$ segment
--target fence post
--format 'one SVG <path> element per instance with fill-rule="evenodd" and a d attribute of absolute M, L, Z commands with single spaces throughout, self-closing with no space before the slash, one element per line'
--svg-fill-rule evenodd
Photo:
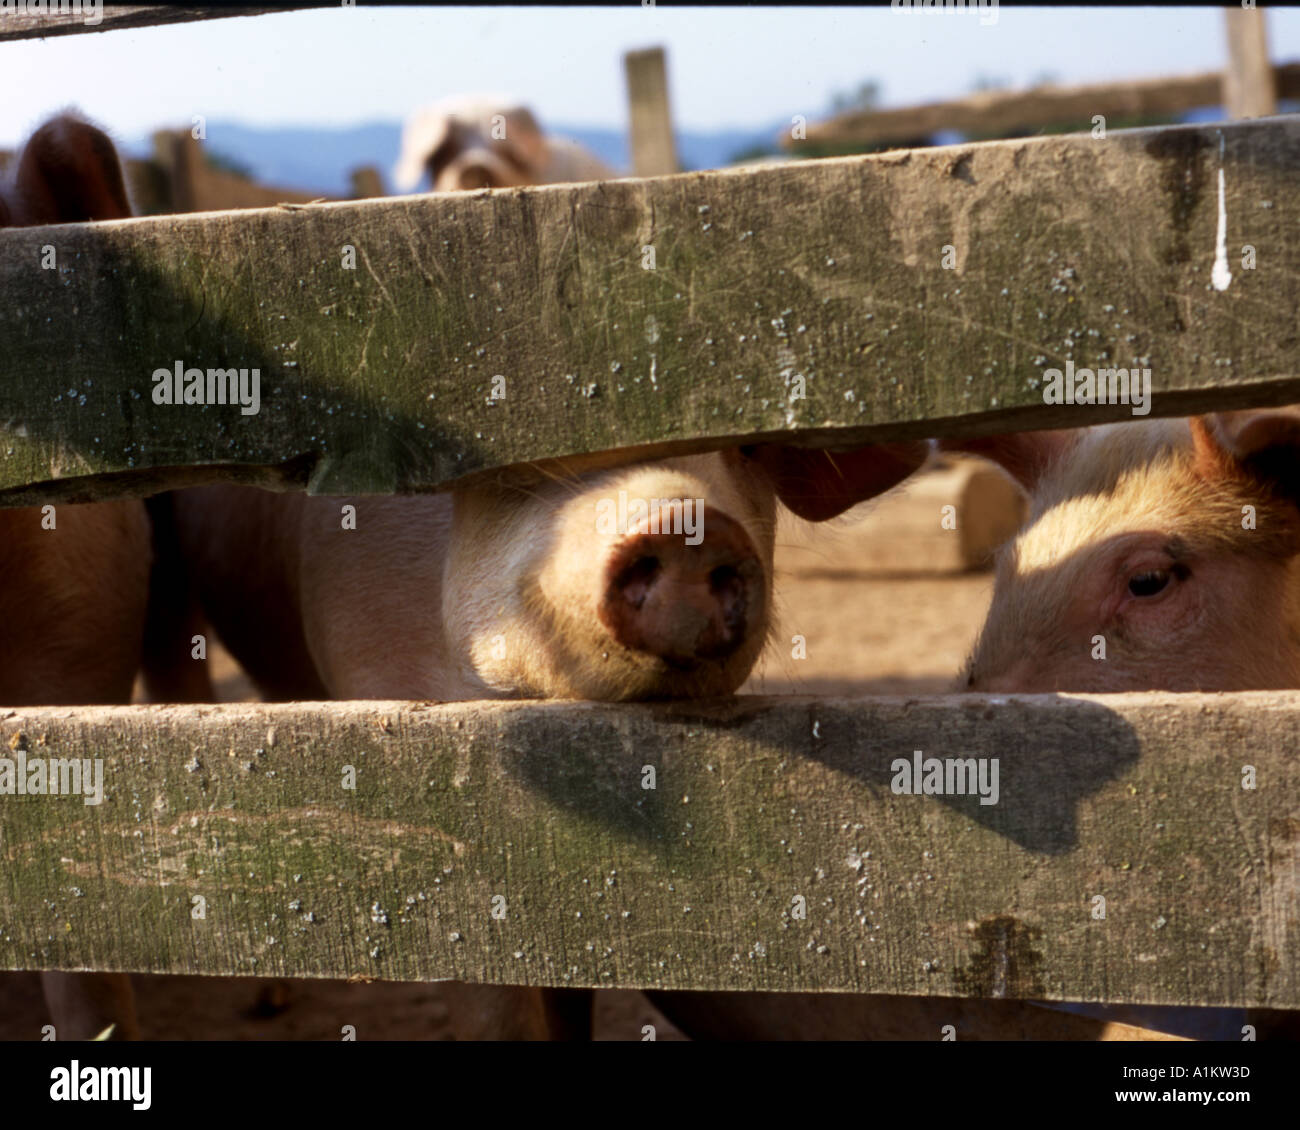
<path fill-rule="evenodd" d="M 156 159 L 167 172 L 170 183 L 170 210 L 178 214 L 205 210 L 206 196 L 203 190 L 204 164 L 198 141 L 187 130 L 157 131 L 153 136 Z"/>
<path fill-rule="evenodd" d="M 349 173 L 352 195 L 352 199 L 378 198 L 386 195 L 382 178 L 378 170 L 372 166 L 356 167 Z"/>
<path fill-rule="evenodd" d="M 1261 9 L 1228 8 L 1225 13 L 1229 61 L 1223 79 L 1223 103 L 1228 115 L 1235 120 L 1277 114 L 1277 103 L 1275 77 L 1269 60 L 1265 14 Z"/>
<path fill-rule="evenodd" d="M 633 174 L 639 178 L 671 174 L 679 171 L 673 135 L 667 85 L 665 53 L 661 47 L 625 53 L 624 59 L 628 91 L 630 118 L 630 140 Z"/>

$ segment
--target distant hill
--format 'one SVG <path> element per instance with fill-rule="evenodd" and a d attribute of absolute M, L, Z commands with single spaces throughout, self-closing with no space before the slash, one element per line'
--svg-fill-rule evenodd
<path fill-rule="evenodd" d="M 262 128 L 221 121 L 209 121 L 207 131 L 211 152 L 249 170 L 258 182 L 329 196 L 345 196 L 350 190 L 348 174 L 353 167 L 371 165 L 378 167 L 391 191 L 390 172 L 399 152 L 401 129 L 400 121 L 372 123 L 335 129 L 311 127 Z M 756 130 L 678 131 L 679 158 L 685 169 L 708 169 L 727 165 L 737 153 L 757 145 L 770 145 L 780 126 Z M 628 171 L 630 164 L 626 134 L 622 130 L 558 126 L 549 127 L 555 133 L 577 140 L 617 170 Z M 126 142 L 123 147 L 131 156 L 144 157 L 151 152 L 151 142 L 146 138 Z"/>

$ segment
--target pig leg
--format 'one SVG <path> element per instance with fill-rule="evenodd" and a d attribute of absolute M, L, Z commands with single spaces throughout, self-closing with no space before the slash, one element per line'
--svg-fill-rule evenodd
<path fill-rule="evenodd" d="M 298 528 L 305 497 L 299 494 L 282 494 L 250 487 L 222 485 L 173 492 L 169 499 L 164 537 L 173 540 L 179 573 L 165 578 L 156 615 L 151 624 L 150 677 L 167 686 L 167 670 L 179 647 L 188 654 L 188 641 L 199 622 L 193 601 L 267 701 L 320 701 L 331 697 L 320 677 L 307 645 L 299 608 L 299 563 Z"/>
<path fill-rule="evenodd" d="M 195 638 L 207 635 L 195 588 L 181 549 L 176 527 L 173 494 L 169 492 L 147 499 L 146 504 L 152 526 L 154 560 L 150 576 L 148 610 L 144 639 L 143 670 L 147 697 L 153 703 L 200 703 L 216 701 L 206 658 L 195 658 Z"/>

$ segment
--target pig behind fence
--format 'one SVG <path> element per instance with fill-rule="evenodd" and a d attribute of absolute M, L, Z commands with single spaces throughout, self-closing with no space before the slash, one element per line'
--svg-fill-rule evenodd
<path fill-rule="evenodd" d="M 496 697 L 583 698 L 612 701 L 727 695 L 745 681 L 767 638 L 771 624 L 773 542 L 778 498 L 802 516 L 820 521 L 892 486 L 920 465 L 929 449 L 918 442 L 834 454 L 769 445 L 620 466 L 527 484 L 481 483 L 438 495 L 351 499 L 311 497 L 230 486 L 193 488 L 172 495 L 172 525 L 198 607 L 268 699 L 353 698 L 464 700 Z M 581 1035 L 590 1023 L 584 994 L 479 986 L 447 986 L 452 1026 L 461 1038 Z M 153 612 L 147 678 L 178 685 L 177 668 L 189 667 L 194 612 L 173 577 L 161 599 L 174 602 L 170 616 Z"/>
<path fill-rule="evenodd" d="M 1054 432 L 1028 432 L 946 445 L 998 461 L 1026 490 L 1031 498 L 1030 520 L 998 556 L 993 602 L 963 676 L 964 688 L 974 692 L 1231 691 L 1300 688 L 1300 408 L 1292 406 Z M 1202 1037 L 1238 1040 L 1248 1019 L 1262 1032 L 1285 1021 L 1234 1010 L 1169 1010 L 1071 1005 L 1079 1013 L 1124 1020 L 1137 1014 L 1143 1024 Z"/>
<path fill-rule="evenodd" d="M 1300 411 L 1287 407 L 1052 432 L 1030 432 L 940 444 L 944 449 L 978 454 L 998 462 L 1030 494 L 1030 514 L 1023 528 L 998 554 L 992 605 L 960 683 L 961 690 L 990 693 L 1205 691 L 1300 688 Z M 954 1024 L 960 1039 L 1170 1038 L 1239 1039 L 1245 1022 L 1261 1033 L 1294 1034 L 1295 1020 L 1283 1014 L 1232 1009 L 1065 1005 L 847 995 L 690 993 L 650 995 L 669 1017 L 694 1033 L 724 1039 L 936 1039 L 942 1024 Z"/>
<path fill-rule="evenodd" d="M 131 501 L 0 510 L 0 705 L 60 705 L 129 704 L 140 658 L 151 554 L 149 524 L 143 503 Z M 13 179 L 0 189 L 0 228 L 126 218 L 131 213 L 118 158 L 110 139 L 98 129 L 70 115 L 60 115 L 36 130 L 16 160 Z M 88 1039 L 114 1025 L 114 1038 L 130 1038 L 139 1033 L 127 975 L 45 973 L 41 981 L 58 1039 Z M 41 271 L 40 248 L 31 247 L 30 270 Z"/>
<path fill-rule="evenodd" d="M 404 125 L 400 156 L 394 170 L 394 183 L 400 192 L 413 192 L 428 172 L 434 192 L 613 179 L 618 174 L 576 142 L 566 138 L 544 134 L 529 109 L 502 96 L 460 96 L 444 100 L 412 114 Z"/>

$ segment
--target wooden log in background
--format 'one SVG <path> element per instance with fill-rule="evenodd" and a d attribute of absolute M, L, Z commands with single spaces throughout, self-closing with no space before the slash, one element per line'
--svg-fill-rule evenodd
<path fill-rule="evenodd" d="M 1102 115 L 1110 125 L 1125 119 L 1180 114 L 1196 108 L 1219 105 L 1224 99 L 1225 72 L 1217 71 L 1198 74 L 1066 87 L 1046 85 L 1027 90 L 982 92 L 957 100 L 896 109 L 852 111 L 806 127 L 806 142 L 867 145 L 897 143 L 947 130 L 980 137 L 1003 136 L 1016 131 L 1081 123 L 1091 125 L 1094 115 Z M 1272 80 L 1278 99 L 1300 98 L 1300 62 L 1272 67 Z M 778 144 L 797 151 L 802 142 L 783 129 Z"/>
<path fill-rule="evenodd" d="M 0 797 L 0 967 L 464 980 L 489 983 L 833 991 L 1207 1005 L 1300 1006 L 1300 761 L 1300 693 L 840 700 L 755 698 L 669 705 L 379 703 L 5 711 L 0 732 L 8 756 L 103 758 L 106 800 L 96 807 L 74 796 Z M 916 749 L 931 757 L 999 757 L 999 799 L 893 795 L 891 763 Z M 1254 766 L 1258 787 L 1243 789 L 1243 766 Z M 356 768 L 356 790 L 343 787 L 348 765 Z"/>
<path fill-rule="evenodd" d="M 1027 502 L 1022 492 L 1000 468 L 982 459 L 943 456 L 883 496 L 851 511 L 841 520 L 810 535 L 785 514 L 780 515 L 785 528 L 778 534 L 778 568 L 782 573 L 828 575 L 847 579 L 857 574 L 905 574 L 910 576 L 967 572 L 988 567 L 997 548 L 1016 533 L 1027 514 Z"/>
<path fill-rule="evenodd" d="M 215 469 L 221 476 L 335 493 L 399 493 L 533 460 L 620 449 L 642 455 L 704 449 L 755 436 L 824 444 L 1079 425 L 1135 418 L 1130 405 L 1044 405 L 1044 370 L 1051 366 L 1150 366 L 1153 415 L 1300 399 L 1295 327 L 1300 323 L 1299 121 L 1269 119 L 1229 125 L 1008 142 L 672 177 L 14 230 L 0 233 L 1 484 L 4 503 L 142 492 L 182 480 L 175 467 Z M 260 370 L 261 409 L 152 403 L 155 369 L 185 366 Z M 1211 287 L 1223 168 L 1230 287 Z M 1242 268 L 1244 246 L 1256 248 L 1256 268 Z M 57 251 L 57 270 L 40 267 L 48 247 Z"/>

